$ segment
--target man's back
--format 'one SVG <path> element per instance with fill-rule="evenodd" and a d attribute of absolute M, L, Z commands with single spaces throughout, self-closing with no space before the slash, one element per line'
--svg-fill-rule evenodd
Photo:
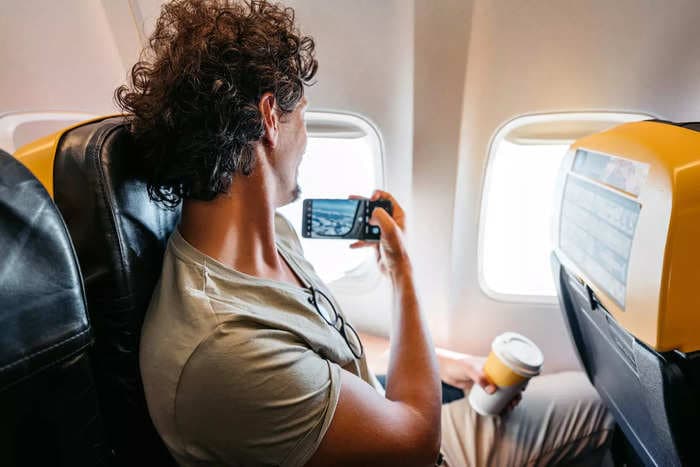
<path fill-rule="evenodd" d="M 168 244 L 160 283 L 155 291 L 144 324 L 141 343 L 141 369 L 150 413 L 158 430 L 180 465 L 304 465 L 315 451 L 332 419 L 338 399 L 341 367 L 369 382 L 373 381 L 364 359 L 356 360 L 342 336 L 324 320 L 308 299 L 311 295 L 308 290 L 282 282 L 250 276 L 229 268 L 198 251 L 176 231 Z M 278 250 L 302 281 L 322 290 L 324 286 L 302 254 L 298 238 L 287 221 L 278 215 L 275 220 Z"/>

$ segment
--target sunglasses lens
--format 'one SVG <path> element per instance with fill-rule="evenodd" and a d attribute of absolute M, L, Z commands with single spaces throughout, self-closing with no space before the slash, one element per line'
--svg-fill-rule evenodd
<path fill-rule="evenodd" d="M 318 309 L 323 318 L 330 324 L 333 326 L 336 320 L 336 314 L 332 311 L 333 309 L 327 301 L 323 299 L 317 301 L 318 305 Z"/>
<path fill-rule="evenodd" d="M 363 353 L 363 348 L 359 337 L 357 333 L 352 326 L 346 323 L 345 328 L 345 334 L 347 342 L 354 355 L 358 358 L 362 357 Z"/>

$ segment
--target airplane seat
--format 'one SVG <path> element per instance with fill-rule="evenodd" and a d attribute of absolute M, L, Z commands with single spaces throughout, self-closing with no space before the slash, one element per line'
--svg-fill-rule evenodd
<path fill-rule="evenodd" d="M 589 378 L 610 410 L 633 452 L 632 460 L 651 466 L 700 465 L 700 453 L 695 440 L 700 412 L 700 299 L 698 292 L 700 251 L 700 125 L 652 121 L 625 124 L 575 141 L 562 163 L 555 198 L 552 263 L 560 304 L 571 338 Z"/>
<path fill-rule="evenodd" d="M 164 209 L 149 199 L 145 184 L 133 176 L 132 163 L 136 157 L 125 117 L 117 116 L 84 122 L 21 148 L 14 155 L 34 171 L 50 189 L 70 231 L 83 274 L 89 311 L 95 334 L 94 363 L 97 387 L 107 432 L 119 465 L 175 465 L 158 435 L 148 413 L 138 363 L 138 349 L 141 325 L 154 287 L 159 277 L 166 243 L 179 218 L 179 210 Z"/>
<path fill-rule="evenodd" d="M 0 151 L 0 243 L 3 257 L 0 270 L 0 465 L 11 467 L 44 465 L 69 466 L 110 465 L 110 451 L 104 441 L 89 353 L 93 340 L 79 268 L 66 226 L 47 192 L 30 172 L 7 153 Z"/>

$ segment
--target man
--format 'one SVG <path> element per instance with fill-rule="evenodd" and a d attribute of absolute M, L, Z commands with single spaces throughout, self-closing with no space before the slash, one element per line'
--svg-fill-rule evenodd
<path fill-rule="evenodd" d="M 378 191 L 372 197 L 392 200 L 393 217 L 380 208 L 372 213 L 372 222 L 383 230 L 378 250 L 380 264 L 393 283 L 396 305 L 393 315 L 391 353 L 385 396 L 380 393 L 367 366 L 361 341 L 329 291 L 304 257 L 299 240 L 288 222 L 274 210 L 298 198 L 297 173 L 306 145 L 304 88 L 317 72 L 313 40 L 295 30 L 293 11 L 264 1 L 176 0 L 163 6 L 146 55 L 132 70 L 132 85 L 117 89 L 116 100 L 132 117 L 132 131 L 139 150 L 140 168 L 152 198 L 170 207 L 182 203 L 182 218 L 167 247 L 160 281 L 154 293 L 142 332 L 140 362 L 149 410 L 159 433 L 180 466 L 226 465 L 360 465 L 435 465 L 442 449 L 448 465 L 515 465 L 571 462 L 604 450 L 612 424 L 585 378 L 575 374 L 534 379 L 523 404 L 502 418 L 476 416 L 464 399 L 440 408 L 440 376 L 465 388 L 475 381 L 486 386 L 477 358 L 461 355 L 442 355 L 440 369 L 415 290 L 411 262 L 403 243 L 404 211 L 389 193 Z"/>

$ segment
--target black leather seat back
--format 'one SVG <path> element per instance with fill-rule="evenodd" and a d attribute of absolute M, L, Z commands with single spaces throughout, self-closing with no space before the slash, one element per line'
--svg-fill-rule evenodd
<path fill-rule="evenodd" d="M 103 441 L 96 395 L 87 351 L 92 341 L 80 272 L 64 222 L 43 186 L 25 167 L 9 155 L 0 150 L 0 316 L 0 466 L 90 466 L 107 464 L 109 458 L 107 448 Z"/>
<path fill-rule="evenodd" d="M 62 213 L 72 237 L 83 274 L 89 309 L 96 339 L 95 372 L 100 400 L 110 440 L 121 465 L 165 465 L 173 462 L 158 436 L 148 415 L 138 365 L 138 347 L 141 324 L 153 290 L 160 274 L 165 246 L 179 218 L 179 210 L 166 210 L 149 200 L 145 185 L 134 177 L 131 168 L 138 157 L 132 145 L 127 123 L 120 116 L 86 124 L 70 130 L 63 135 L 57 148 L 54 164 L 54 200 Z"/>

